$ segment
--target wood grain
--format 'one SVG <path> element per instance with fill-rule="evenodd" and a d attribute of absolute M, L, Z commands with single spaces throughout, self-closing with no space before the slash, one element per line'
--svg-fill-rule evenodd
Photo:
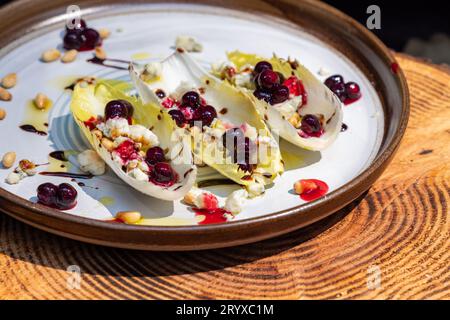
<path fill-rule="evenodd" d="M 0 298 L 7 299 L 167 299 L 201 298 L 341 299 L 450 299 L 450 147 L 450 74 L 443 69 L 400 55 L 396 55 L 407 77 L 411 93 L 411 116 L 406 135 L 394 160 L 380 179 L 364 196 L 334 215 L 318 223 L 282 237 L 241 247 L 200 252 L 167 253 L 157 252 L 141 252 L 98 247 L 54 236 L 27 226 L 0 214 Z M 81 289 L 67 289 L 67 278 L 71 276 L 66 270 L 69 265 L 79 265 L 81 272 Z M 368 287 L 367 283 L 371 265 L 380 269 L 381 285 L 376 288 Z"/>

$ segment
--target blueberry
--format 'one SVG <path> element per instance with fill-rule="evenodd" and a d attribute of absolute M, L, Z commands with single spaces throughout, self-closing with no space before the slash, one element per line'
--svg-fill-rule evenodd
<path fill-rule="evenodd" d="M 317 133 L 321 131 L 321 125 L 320 121 L 317 116 L 309 114 L 304 116 L 301 121 L 301 125 L 300 129 L 307 134 L 311 135 Z"/>
<path fill-rule="evenodd" d="M 331 89 L 334 85 L 342 83 L 343 85 L 344 81 L 344 80 L 342 76 L 340 75 L 332 75 L 326 79 L 324 83 L 327 87 Z"/>
<path fill-rule="evenodd" d="M 149 148 L 146 153 L 146 162 L 151 165 L 153 165 L 159 162 L 163 162 L 165 161 L 165 157 L 163 149 L 159 147 L 151 147 L 153 148 Z"/>
<path fill-rule="evenodd" d="M 37 189 L 37 192 L 38 202 L 47 206 L 55 206 L 56 204 L 56 198 L 58 190 L 57 186 L 51 183 L 45 183 L 40 185 Z"/>
<path fill-rule="evenodd" d="M 77 193 L 76 189 L 69 184 L 65 183 L 61 183 L 58 187 L 56 198 L 56 204 L 59 209 L 63 209 L 64 210 L 72 208 L 75 206 L 77 197 Z"/>
<path fill-rule="evenodd" d="M 254 68 L 254 72 L 258 74 L 267 69 L 272 70 L 273 70 L 273 68 L 271 64 L 269 62 L 265 61 L 261 61 L 257 63 Z"/>

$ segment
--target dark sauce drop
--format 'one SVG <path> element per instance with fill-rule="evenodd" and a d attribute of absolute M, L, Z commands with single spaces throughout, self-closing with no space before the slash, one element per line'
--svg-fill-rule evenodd
<path fill-rule="evenodd" d="M 27 132 L 34 133 L 42 136 L 46 136 L 48 134 L 44 131 L 40 131 L 36 129 L 33 125 L 25 124 L 26 125 L 21 125 L 19 128 Z"/>
<path fill-rule="evenodd" d="M 39 173 L 40 175 L 49 176 L 63 177 L 67 178 L 80 179 L 92 179 L 94 175 L 88 174 L 69 173 L 67 172 L 49 172 L 45 171 Z"/>
<path fill-rule="evenodd" d="M 344 123 L 342 123 L 341 130 L 339 131 L 343 132 L 347 131 L 348 127 L 349 126 Z"/>
<path fill-rule="evenodd" d="M 130 62 L 131 61 L 127 61 L 118 59 L 101 59 L 97 57 L 93 57 L 93 58 L 87 60 L 87 62 L 99 65 L 106 67 L 122 70 L 128 70 L 128 67 L 123 67 L 118 65 L 114 65 L 105 63 L 105 61 L 127 64 L 127 66 Z"/>
<path fill-rule="evenodd" d="M 68 160 L 66 156 L 64 151 L 54 151 L 49 154 L 50 157 L 55 159 L 58 160 L 62 161 L 67 162 Z"/>

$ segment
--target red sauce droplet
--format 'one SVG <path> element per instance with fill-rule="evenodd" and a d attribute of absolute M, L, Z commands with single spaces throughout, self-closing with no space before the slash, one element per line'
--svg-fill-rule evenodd
<path fill-rule="evenodd" d="M 219 223 L 223 223 L 227 221 L 227 220 L 224 216 L 224 214 L 228 213 L 229 214 L 231 213 L 221 208 L 211 209 L 198 209 L 194 208 L 194 210 L 196 214 L 196 216 L 203 216 L 205 217 L 203 221 L 199 222 L 199 225 L 215 224 Z"/>
<path fill-rule="evenodd" d="M 305 190 L 301 195 L 300 193 L 300 198 L 305 201 L 313 201 L 323 196 L 328 192 L 329 188 L 327 184 L 323 181 L 315 179 L 306 179 L 302 181 L 315 184 L 318 187 L 314 189 L 309 189 Z"/>
<path fill-rule="evenodd" d="M 398 63 L 397 62 L 393 62 L 395 63 L 392 63 L 390 67 L 391 67 L 391 71 L 395 74 L 397 74 L 399 70 L 399 68 L 400 68 Z"/>
<path fill-rule="evenodd" d="M 92 117 L 90 118 L 86 121 L 84 121 L 84 125 L 90 129 L 88 130 L 92 130 L 91 131 L 95 129 L 98 122 L 97 119 L 98 118 Z"/>

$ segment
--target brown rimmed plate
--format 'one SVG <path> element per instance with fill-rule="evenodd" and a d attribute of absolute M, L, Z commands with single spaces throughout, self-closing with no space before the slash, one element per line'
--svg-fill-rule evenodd
<path fill-rule="evenodd" d="M 238 245 L 273 237 L 313 223 L 331 214 L 355 199 L 370 187 L 389 163 L 406 128 L 409 110 L 408 92 L 404 76 L 387 48 L 365 28 L 333 8 L 315 1 L 242 1 L 140 2 L 122 4 L 118 1 L 78 1 L 83 16 L 91 27 L 109 29 L 113 33 L 103 44 L 110 57 L 138 60 L 160 59 L 171 52 L 176 35 L 183 34 L 193 35 L 203 43 L 205 51 L 195 57 L 205 65 L 223 58 L 225 52 L 236 49 L 268 56 L 274 51 L 281 56 L 296 57 L 315 73 L 322 69 L 322 79 L 325 70 L 341 74 L 349 81 L 357 81 L 362 88 L 363 99 L 345 108 L 344 121 L 349 127 L 328 150 L 320 153 L 294 150 L 288 143 L 281 146 L 288 163 L 288 170 L 263 197 L 254 201 L 233 221 L 219 224 L 197 225 L 197 219 L 183 204 L 158 201 L 134 193 L 111 174 L 78 186 L 80 197 L 78 207 L 68 212 L 60 212 L 35 203 L 35 186 L 44 181 L 62 182 L 65 178 L 36 176 L 12 187 L 3 182 L 9 171 L 2 168 L 0 175 L 0 207 L 2 211 L 30 225 L 60 235 L 88 242 L 117 247 L 153 250 L 194 250 Z M 66 170 L 76 170 L 75 153 L 87 147 L 73 123 L 68 110 L 70 94 L 65 87 L 80 76 L 92 75 L 125 83 L 129 80 L 126 72 L 86 63 L 92 52 L 81 53 L 76 62 L 67 65 L 57 62 L 46 64 L 39 61 L 40 53 L 49 48 L 60 46 L 68 1 L 17 1 L 0 10 L 1 26 L 0 75 L 17 71 L 19 84 L 11 90 L 14 100 L 0 104 L 7 112 L 7 118 L 0 122 L 1 141 L 1 152 L 15 150 L 19 159 L 30 158 L 39 163 L 46 163 L 51 150 L 70 150 Z M 291 190 L 293 182 L 302 177 L 320 178 L 329 184 L 330 192 L 324 197 L 309 203 L 302 202 Z M 147 225 L 127 225 L 101 221 L 112 217 L 119 210 L 143 210 Z M 54 102 L 46 117 L 31 110 L 30 101 L 39 92 L 45 92 Z M 48 121 L 48 136 L 39 136 L 19 129 L 19 125 L 30 122 L 38 126 Z M 233 187 L 227 186 L 215 191 L 223 193 Z M 51 161 L 50 167 L 61 166 L 58 162 Z"/>

